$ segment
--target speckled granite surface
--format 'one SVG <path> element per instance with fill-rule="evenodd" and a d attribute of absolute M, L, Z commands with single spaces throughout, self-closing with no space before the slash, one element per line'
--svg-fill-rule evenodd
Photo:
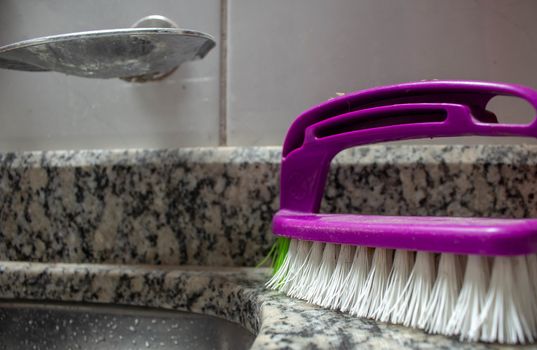
<path fill-rule="evenodd" d="M 253 348 L 324 349 L 378 348 L 387 349 L 488 348 L 482 344 L 464 344 L 450 338 L 426 335 L 420 331 L 360 319 L 309 305 L 263 288 L 267 270 L 232 266 L 251 266 L 262 258 L 271 244 L 270 221 L 278 205 L 278 174 L 280 155 L 278 148 L 220 148 L 158 151 L 51 152 L 14 154 L 0 154 L 0 298 L 76 301 L 128 304 L 198 312 L 226 318 L 239 323 L 258 335 Z M 418 146 L 384 145 L 353 149 L 339 155 L 333 165 L 322 206 L 323 212 L 374 213 L 378 214 L 525 217 L 537 217 L 537 146 Z M 172 266 L 180 264 L 209 266 L 188 267 Z"/>
<path fill-rule="evenodd" d="M 0 260 L 56 262 L 178 264 L 225 266 L 252 266 L 264 256 L 271 244 L 270 221 L 278 205 L 278 174 L 280 155 L 279 148 L 216 148 L 157 151 L 108 151 L 44 152 L 13 154 L 0 154 Z M 428 146 L 388 145 L 357 148 L 341 153 L 334 162 L 325 194 L 322 210 L 328 212 L 371 213 L 401 215 L 423 215 L 537 217 L 537 146 Z"/>
<path fill-rule="evenodd" d="M 257 335 L 252 349 L 462 349 L 506 349 L 510 347 L 490 346 L 483 344 L 466 344 L 447 337 L 426 335 L 421 331 L 359 319 L 333 311 L 318 308 L 271 291 L 264 290 L 262 286 L 269 272 L 263 269 L 243 268 L 229 268 L 225 269 L 152 266 L 135 266 L 80 264 L 54 264 L 2 262 L 0 266 L 0 298 L 13 298 L 39 300 L 55 300 L 126 304 L 196 312 L 222 317 L 239 323 Z M 528 346 L 516 349 L 533 348 Z"/>
<path fill-rule="evenodd" d="M 277 150 L 235 149 L 212 149 L 208 148 L 165 151 L 135 151 L 45 152 L 0 155 L 0 260 L 123 263 L 139 263 L 209 265 L 253 265 L 271 243 L 270 224 L 271 216 L 277 205 Z"/>

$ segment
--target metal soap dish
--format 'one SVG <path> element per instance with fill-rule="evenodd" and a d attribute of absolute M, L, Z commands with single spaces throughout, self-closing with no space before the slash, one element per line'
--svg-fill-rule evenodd
<path fill-rule="evenodd" d="M 203 58 L 215 45 L 214 39 L 206 33 L 178 28 L 174 22 L 165 17 L 153 15 L 143 18 L 135 23 L 132 28 L 90 31 L 42 37 L 18 42 L 0 48 L 0 68 L 25 71 L 53 71 L 75 76 L 101 79 L 118 78 L 135 82 L 143 82 L 163 79 L 172 73 L 184 62 Z"/>

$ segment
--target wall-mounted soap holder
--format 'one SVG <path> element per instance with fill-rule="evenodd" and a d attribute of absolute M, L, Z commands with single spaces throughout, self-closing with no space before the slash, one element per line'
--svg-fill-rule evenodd
<path fill-rule="evenodd" d="M 42 37 L 23 41 L 0 47 L 0 68 L 27 71 L 53 71 L 75 76 L 101 79 L 120 78 L 127 81 L 140 82 L 159 80 L 169 76 L 184 62 L 203 58 L 215 45 L 214 39 L 206 33 L 178 28 L 174 22 L 163 16 L 150 16 L 140 19 L 130 28 L 81 32 Z"/>

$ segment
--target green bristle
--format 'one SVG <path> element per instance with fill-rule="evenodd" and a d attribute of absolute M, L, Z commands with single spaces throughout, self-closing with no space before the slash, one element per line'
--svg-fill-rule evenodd
<path fill-rule="evenodd" d="M 271 266 L 273 269 L 273 275 L 277 272 L 283 263 L 288 252 L 290 243 L 290 239 L 283 237 L 278 237 L 275 243 L 274 243 L 264 259 L 259 263 L 258 263 L 256 267 L 260 267 L 264 265 L 270 258 L 271 261 Z"/>
<path fill-rule="evenodd" d="M 272 259 L 273 275 L 277 272 L 282 265 L 288 252 L 290 243 L 290 238 L 282 237 L 278 237 L 275 246 L 276 247 L 272 255 Z"/>

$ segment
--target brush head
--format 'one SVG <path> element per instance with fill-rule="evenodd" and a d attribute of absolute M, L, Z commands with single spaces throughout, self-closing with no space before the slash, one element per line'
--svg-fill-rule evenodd
<path fill-rule="evenodd" d="M 283 209 L 277 212 L 273 219 L 272 231 L 275 235 L 304 240 L 342 244 L 348 244 L 371 247 L 433 252 L 440 253 L 472 254 L 494 256 L 504 256 L 525 255 L 537 252 L 537 219 L 501 219 L 479 218 L 423 217 L 411 217 L 337 214 L 316 214 L 296 212 Z"/>
<path fill-rule="evenodd" d="M 428 332 L 459 336 L 463 340 L 507 343 L 511 344 L 533 342 L 537 335 L 537 219 L 500 219 L 401 217 L 358 215 L 318 214 L 331 159 L 345 148 L 387 141 L 423 138 L 476 135 L 537 137 L 537 118 L 529 125 L 499 124 L 494 114 L 486 110 L 487 102 L 496 95 L 509 95 L 523 98 L 537 110 L 537 92 L 519 85 L 479 82 L 433 81 L 394 85 L 348 94 L 310 109 L 299 116 L 289 130 L 284 143 L 281 171 L 280 209 L 273 220 L 273 232 L 279 236 L 274 255 L 274 274 L 267 286 L 312 303 L 358 316 L 424 329 Z"/>
<path fill-rule="evenodd" d="M 379 248 L 374 249 L 361 246 L 344 245 L 279 238 L 277 245 L 275 272 L 267 286 L 285 293 L 290 296 L 330 309 L 337 310 L 356 316 L 422 329 L 429 333 L 457 336 L 462 340 L 518 344 L 533 343 L 537 338 L 537 255 L 492 258 L 475 255 L 440 254 Z"/>

